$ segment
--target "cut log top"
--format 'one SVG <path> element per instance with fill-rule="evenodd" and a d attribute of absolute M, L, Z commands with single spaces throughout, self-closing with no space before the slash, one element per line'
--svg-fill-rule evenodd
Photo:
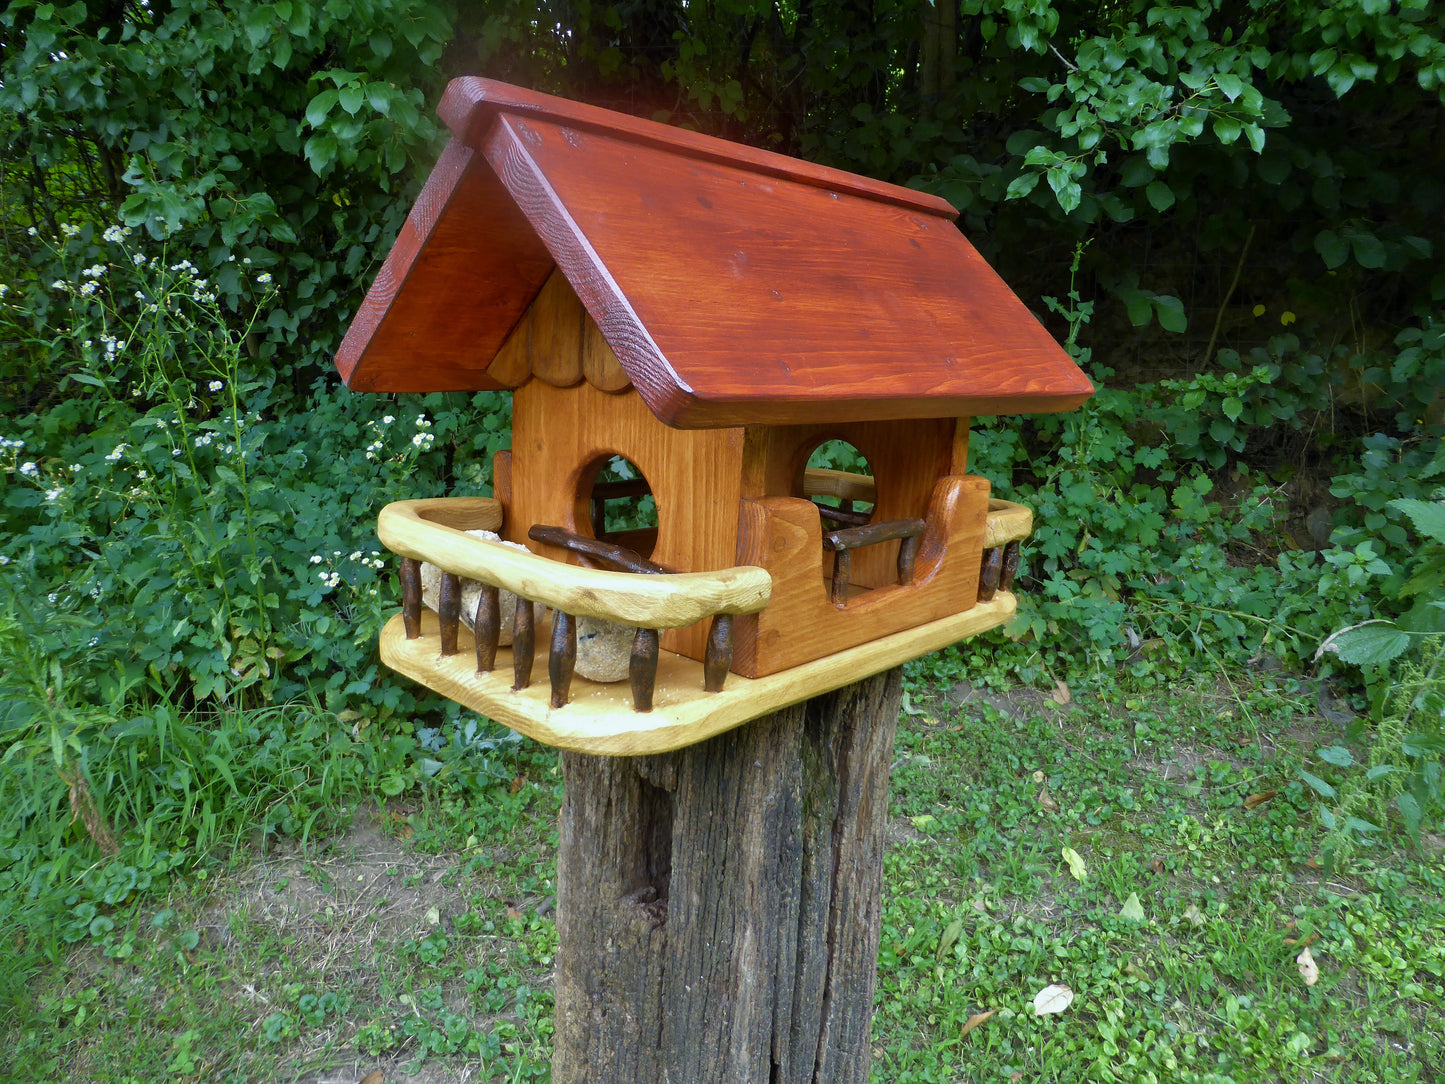
<path fill-rule="evenodd" d="M 478 498 L 468 502 L 464 527 L 451 514 L 451 499 L 404 501 L 387 505 L 379 516 L 378 533 L 382 542 L 398 555 L 432 563 L 452 574 L 507 590 L 565 613 L 649 628 L 685 627 L 714 614 L 745 614 L 759 612 L 769 603 L 772 579 L 763 569 L 747 566 L 708 572 L 644 575 L 579 568 L 465 534 L 464 530 L 478 526 L 487 505 L 495 506 L 497 527 L 501 521 L 501 503 Z"/>

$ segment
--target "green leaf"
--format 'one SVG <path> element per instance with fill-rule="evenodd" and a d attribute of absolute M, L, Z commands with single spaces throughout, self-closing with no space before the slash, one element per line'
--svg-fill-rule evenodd
<path fill-rule="evenodd" d="M 339 101 L 343 109 L 350 115 L 355 115 L 365 102 L 365 94 L 363 88 L 355 85 L 349 85 L 339 89 Z"/>
<path fill-rule="evenodd" d="M 1406 514 L 1410 519 L 1418 532 L 1438 542 L 1445 543 L 1445 501 L 1425 501 L 1406 498 L 1397 498 L 1389 502 L 1390 506 Z"/>
<path fill-rule="evenodd" d="M 1153 301 L 1159 324 L 1166 330 L 1176 333 L 1183 333 L 1187 328 L 1187 318 L 1184 311 L 1182 302 L 1177 298 L 1170 295 L 1155 295 Z"/>
<path fill-rule="evenodd" d="M 368 103 L 375 112 L 383 116 L 389 116 L 391 107 L 391 99 L 384 84 L 373 82 L 366 86 L 366 95 Z"/>
<path fill-rule="evenodd" d="M 1372 234 L 1361 232 L 1353 234 L 1351 241 L 1356 262 L 1362 267 L 1369 269 L 1377 269 L 1383 267 L 1386 259 L 1386 251 L 1382 242 Z"/>
<path fill-rule="evenodd" d="M 1355 762 L 1354 757 L 1348 749 L 1339 745 L 1333 745 L 1316 751 L 1321 761 L 1340 767 L 1351 767 Z"/>
<path fill-rule="evenodd" d="M 1415 797 L 1408 792 L 1403 792 L 1396 797 L 1396 804 L 1404 820 L 1407 834 L 1412 841 L 1418 841 L 1422 819 L 1422 811 L 1419 803 Z"/>
<path fill-rule="evenodd" d="M 1326 799 L 1333 799 L 1336 795 L 1335 788 L 1317 776 L 1301 768 L 1297 771 L 1305 783 L 1309 785 L 1317 794 Z"/>
<path fill-rule="evenodd" d="M 1163 212 L 1169 209 L 1175 202 L 1175 195 L 1172 188 L 1165 182 L 1157 180 L 1148 185 L 1146 189 L 1146 196 L 1151 206 L 1158 212 Z"/>
<path fill-rule="evenodd" d="M 1410 637 L 1392 622 L 1371 621 L 1335 632 L 1323 642 L 1315 655 L 1316 660 L 1325 653 L 1335 653 L 1342 661 L 1359 666 L 1383 664 L 1398 656 L 1410 646 Z"/>
<path fill-rule="evenodd" d="M 1038 173 L 1031 172 L 1022 174 L 1011 181 L 1008 186 L 1005 198 L 1010 200 L 1024 197 L 1031 193 L 1037 185 L 1040 178 Z"/>
<path fill-rule="evenodd" d="M 1213 119 L 1213 126 L 1216 137 L 1224 144 L 1233 144 L 1243 132 L 1243 124 L 1235 118 L 1227 115 L 1216 115 Z"/>
<path fill-rule="evenodd" d="M 329 88 L 320 92 L 308 103 L 305 114 L 307 122 L 313 127 L 319 127 L 325 122 L 326 118 L 333 106 L 337 103 L 339 95 L 337 89 Z"/>
<path fill-rule="evenodd" d="M 1244 90 L 1244 81 L 1236 75 L 1221 72 L 1215 74 L 1215 83 L 1228 100 L 1232 102 L 1236 100 Z"/>
<path fill-rule="evenodd" d="M 1324 261 L 1327 268 L 1333 270 L 1343 265 L 1349 254 L 1349 245 L 1333 231 L 1326 229 L 1317 233 L 1314 239 L 1314 247 Z"/>

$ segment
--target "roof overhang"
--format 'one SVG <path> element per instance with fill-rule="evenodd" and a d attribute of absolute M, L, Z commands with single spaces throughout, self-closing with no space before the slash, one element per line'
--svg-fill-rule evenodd
<path fill-rule="evenodd" d="M 560 267 L 650 408 L 669 426 L 699 427 L 1058 411 L 1076 407 L 1094 390 L 1083 373 L 958 231 L 953 207 L 936 197 L 760 150 L 485 80 L 454 79 L 438 109 L 453 135 L 344 341 L 336 362 L 348 385 L 358 390 L 419 391 L 497 388 L 486 369 L 555 266 Z"/>

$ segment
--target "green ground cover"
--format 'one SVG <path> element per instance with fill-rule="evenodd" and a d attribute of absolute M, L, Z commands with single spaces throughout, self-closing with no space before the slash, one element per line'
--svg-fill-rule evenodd
<path fill-rule="evenodd" d="M 1342 787 L 1366 771 L 1322 762 L 1318 751 L 1352 747 L 1346 714 L 1292 677 L 1217 674 L 1206 684 L 1165 691 L 1056 693 L 913 684 L 901 725 L 893 773 L 874 1049 L 876 1081 L 1432 1081 L 1445 1069 L 1445 873 L 1440 838 L 1427 832 L 1413 845 L 1398 817 L 1332 870 L 1321 867 L 1329 836 L 1301 767 Z M 494 734 L 438 756 L 436 772 L 396 799 L 377 792 L 373 768 L 343 777 L 306 834 L 258 833 L 263 809 L 236 804 L 226 840 L 177 864 L 130 849 L 82 879 L 88 889 L 61 902 L 60 949 L 6 966 L 10 1080 L 358 1080 L 380 1068 L 389 1081 L 545 1080 L 551 1022 L 553 858 L 560 783 L 551 751 Z M 1067 984 L 1074 999 L 1061 1013 L 1035 1016 L 1033 998 L 1052 984 Z M 326 741 L 334 765 L 365 765 L 365 740 Z M 1297 960 L 1309 948 L 1319 979 L 1308 985 Z M 298 791 L 297 813 L 323 803 Z"/>

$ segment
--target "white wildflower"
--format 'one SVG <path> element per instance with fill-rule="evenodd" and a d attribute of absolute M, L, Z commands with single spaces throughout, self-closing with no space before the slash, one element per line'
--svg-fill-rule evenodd
<path fill-rule="evenodd" d="M 139 266 L 144 264 L 146 259 L 144 255 L 137 253 L 132 256 L 132 261 L 135 266 Z"/>
<path fill-rule="evenodd" d="M 323 557 L 318 554 L 311 556 L 310 563 L 314 565 L 319 564 L 323 562 Z"/>
<path fill-rule="evenodd" d="M 11 561 L 11 558 L 6 555 L 0 555 L 0 566 L 8 565 Z"/>
<path fill-rule="evenodd" d="M 98 292 L 98 284 L 93 281 L 87 281 L 81 285 L 79 292 L 81 296 L 91 296 Z"/>
<path fill-rule="evenodd" d="M 38 476 L 38 468 L 36 463 L 32 461 L 26 461 L 19 469 L 21 474 L 25 476 L 34 477 Z"/>
<path fill-rule="evenodd" d="M 59 486 L 46 491 L 45 495 L 45 499 L 50 502 L 57 501 L 64 491 Z"/>
<path fill-rule="evenodd" d="M 130 231 L 118 225 L 111 225 L 103 232 L 102 236 L 105 241 L 113 243 L 117 243 L 123 240 Z"/>
<path fill-rule="evenodd" d="M 83 470 L 82 464 L 76 463 L 69 465 L 69 470 L 74 473 L 79 473 Z"/>
<path fill-rule="evenodd" d="M 63 280 L 57 279 L 52 282 L 51 288 L 57 290 L 65 290 L 67 287 L 67 283 Z"/>
<path fill-rule="evenodd" d="M 67 238 L 73 238 L 79 235 L 81 231 L 80 227 L 70 223 L 61 223 L 60 230 L 63 236 Z"/>
<path fill-rule="evenodd" d="M 395 418 L 391 415 L 385 415 L 382 420 L 383 424 L 389 425 L 395 422 Z"/>
<path fill-rule="evenodd" d="M 270 284 L 272 281 L 272 276 L 267 272 L 263 272 L 257 276 L 256 281 L 259 285 L 265 286 Z"/>
<path fill-rule="evenodd" d="M 26 231 L 27 235 L 33 237 L 37 236 L 38 232 L 37 227 L 31 226 Z"/>
<path fill-rule="evenodd" d="M 208 389 L 212 392 L 218 392 L 222 390 L 224 386 L 223 382 L 220 380 L 211 380 L 208 385 Z"/>
<path fill-rule="evenodd" d="M 118 445 L 109 453 L 105 457 L 106 460 L 114 462 L 119 460 L 122 456 L 127 446 L 123 443 Z"/>
<path fill-rule="evenodd" d="M 9 288 L 8 284 L 0 283 L 0 298 L 2 298 L 9 292 Z"/>
<path fill-rule="evenodd" d="M 98 278 L 104 275 L 106 267 L 100 264 L 95 264 L 82 270 L 82 276 L 92 278 Z"/>
<path fill-rule="evenodd" d="M 136 476 L 138 480 L 146 480 L 149 476 L 148 472 L 143 469 L 139 469 Z"/>

